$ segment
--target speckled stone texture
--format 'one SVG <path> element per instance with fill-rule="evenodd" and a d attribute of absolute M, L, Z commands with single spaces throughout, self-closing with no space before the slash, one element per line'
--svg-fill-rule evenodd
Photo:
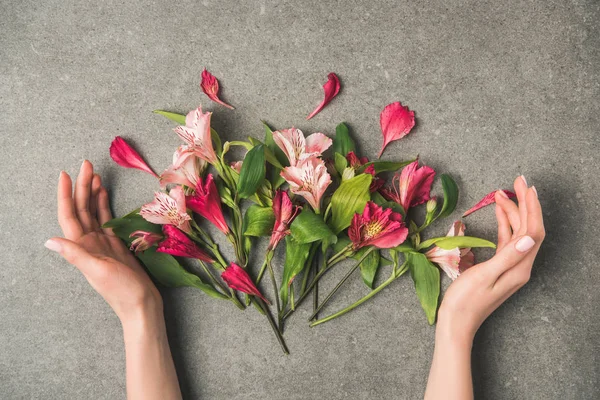
<path fill-rule="evenodd" d="M 0 271 L 0 399 L 113 399 L 125 397 L 124 358 L 120 321 L 77 271 L 42 246 L 47 238 L 60 233 L 56 218 L 55 187 L 60 169 L 75 173 L 84 157 L 92 161 L 110 188 L 115 215 L 122 215 L 150 200 L 157 185 L 149 175 L 116 167 L 108 156 L 108 144 L 116 134 L 130 139 L 158 171 L 166 167 L 178 142 L 169 122 L 150 112 L 158 108 L 184 112 L 200 104 L 214 111 L 214 127 L 226 138 L 262 137 L 261 118 L 278 128 L 294 125 L 308 132 L 319 131 L 332 134 L 337 123 L 347 121 L 363 155 L 376 156 L 381 144 L 378 116 L 385 104 L 399 100 L 417 112 L 417 128 L 406 138 L 389 146 L 383 158 L 399 160 L 419 154 L 425 163 L 456 178 L 462 190 L 455 218 L 490 190 L 508 186 L 521 172 L 539 189 L 548 234 L 529 284 L 492 315 L 476 337 L 473 357 L 476 392 L 480 399 L 600 399 L 598 222 L 599 212 L 599 4 L 595 1 L 256 1 L 208 0 L 200 2 L 142 1 L 4 0 L 0 17 L 0 166 L 2 172 L 0 220 L 3 261 Z M 292 355 L 284 358 L 264 318 L 251 309 L 243 313 L 194 289 L 162 290 L 171 342 L 184 394 L 190 399 L 421 399 L 433 350 L 434 328 L 427 325 L 408 276 L 347 316 L 312 329 L 307 326 L 308 307 L 303 307 L 288 323 L 286 336 Z M 199 74 L 205 65 L 221 80 L 223 98 L 237 107 L 234 112 L 213 104 L 198 90 Z M 322 85 L 331 70 L 339 74 L 343 86 L 340 95 L 318 116 L 307 122 L 304 117 L 322 100 Z M 468 232 L 495 240 L 495 220 L 492 207 L 467 218 Z M 366 291 L 358 274 L 325 310 L 326 314 L 350 303 Z M 345 272 L 342 266 L 322 285 L 325 291 Z M 253 264 L 259 263 L 265 246 L 256 246 Z M 446 220 L 433 233 L 445 233 L 451 221 Z"/>

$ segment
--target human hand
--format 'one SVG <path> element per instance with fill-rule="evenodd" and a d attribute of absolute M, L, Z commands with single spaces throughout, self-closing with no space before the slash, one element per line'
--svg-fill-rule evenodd
<path fill-rule="evenodd" d="M 150 315 L 154 321 L 162 320 L 162 300 L 158 291 L 137 260 L 118 237 L 114 235 L 110 229 L 102 229 L 102 225 L 112 219 L 107 190 L 102 186 L 100 175 L 94 174 L 92 164 L 86 160 L 82 164 L 73 195 L 71 179 L 67 173 L 61 172 L 58 185 L 58 219 L 65 238 L 51 238 L 44 245 L 51 250 L 57 252 L 81 271 L 90 284 L 110 305 L 124 325 L 145 319 Z"/>
<path fill-rule="evenodd" d="M 459 276 L 447 290 L 440 308 L 437 327 L 438 334 L 448 335 L 457 340 L 464 339 L 467 344 L 471 342 L 478 328 L 489 315 L 513 294 L 529 281 L 533 263 L 545 235 L 542 212 L 535 187 L 528 188 L 525 178 L 521 176 L 514 181 L 514 188 L 517 195 L 518 205 L 511 201 L 501 190 L 495 194 L 496 206 L 496 215 L 498 223 L 498 243 L 495 256 L 489 260 L 473 266 Z"/>

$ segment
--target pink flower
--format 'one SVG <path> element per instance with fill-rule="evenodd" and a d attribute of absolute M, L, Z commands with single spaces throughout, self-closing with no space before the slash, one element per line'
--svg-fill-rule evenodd
<path fill-rule="evenodd" d="M 144 251 L 153 246 L 163 238 L 163 236 L 156 233 L 138 230 L 131 233 L 129 237 L 131 238 L 135 238 L 131 243 L 130 250 L 136 254 Z"/>
<path fill-rule="evenodd" d="M 187 204 L 190 209 L 196 213 L 201 215 L 212 223 L 225 234 L 229 234 L 229 228 L 222 213 L 220 197 L 212 174 L 208 174 L 206 179 L 203 183 L 201 178 L 199 178 L 194 194 L 187 197 Z"/>
<path fill-rule="evenodd" d="M 417 160 L 403 168 L 402 173 L 396 173 L 392 180 L 392 189 L 383 188 L 379 191 L 389 200 L 395 201 L 403 207 L 406 213 L 409 208 L 423 203 L 429 200 L 431 187 L 436 172 L 431 168 L 427 166 L 418 167 L 418 160 Z"/>
<path fill-rule="evenodd" d="M 173 160 L 173 164 L 160 175 L 160 184 L 163 189 L 169 184 L 180 184 L 192 189 L 196 187 L 199 178 L 206 167 L 207 163 L 194 155 L 188 156 L 184 154 L 184 159 L 180 164 L 179 160 L 185 152 L 184 146 L 182 146 L 174 153 Z M 174 166 L 179 164 L 178 169 Z"/>
<path fill-rule="evenodd" d="M 234 263 L 231 263 L 220 276 L 227 284 L 231 288 L 247 294 L 259 297 L 265 302 L 269 304 L 268 300 L 263 296 L 255 285 L 250 277 L 244 269 Z"/>
<path fill-rule="evenodd" d="M 281 190 L 277 190 L 273 200 L 273 210 L 275 217 L 275 222 L 268 248 L 270 250 L 275 249 L 280 240 L 282 239 L 290 233 L 289 227 L 300 210 L 301 207 L 293 205 L 287 192 Z"/>
<path fill-rule="evenodd" d="M 403 223 L 401 214 L 395 212 L 391 209 L 384 209 L 370 200 L 366 205 L 362 214 L 355 213 L 348 231 L 348 235 L 353 244 L 354 251 L 363 247 L 372 245 L 378 248 L 392 248 L 397 246 L 404 242 L 408 235 L 408 230 Z"/>
<path fill-rule="evenodd" d="M 138 152 L 131 147 L 124 139 L 119 136 L 115 137 L 110 146 L 110 157 L 119 165 L 126 168 L 135 168 L 146 172 L 156 177 L 158 177 L 156 173 L 147 165 Z"/>
<path fill-rule="evenodd" d="M 477 204 L 468 210 L 463 214 L 463 218 L 474 212 L 482 208 L 495 202 L 495 193 L 498 191 L 492 191 L 492 192 L 483 197 Z M 513 198 L 517 195 L 511 191 L 507 190 L 501 190 L 509 197 L 507 198 Z"/>
<path fill-rule="evenodd" d="M 201 82 L 200 86 L 204 93 L 213 101 L 226 107 L 230 109 L 234 109 L 234 107 L 226 103 L 219 99 L 218 95 L 219 89 L 219 84 L 217 79 L 209 72 L 205 68 L 201 75 Z"/>
<path fill-rule="evenodd" d="M 332 72 L 328 74 L 328 81 L 323 85 L 324 93 L 324 99 L 316 108 L 306 119 L 309 120 L 321 111 L 339 92 L 340 88 L 340 84 L 339 79 L 336 74 Z"/>
<path fill-rule="evenodd" d="M 174 164 L 175 168 L 179 168 L 184 161 L 189 157 L 194 155 L 212 164 L 217 163 L 217 156 L 213 148 L 211 136 L 210 120 L 212 112 L 203 113 L 201 107 L 189 112 L 186 116 L 186 126 L 177 126 L 174 130 L 178 135 L 186 144 L 180 148 L 180 154 L 176 163 Z"/>
<path fill-rule="evenodd" d="M 302 161 L 296 166 L 287 167 L 281 172 L 281 176 L 288 182 L 292 193 L 302 196 L 312 207 L 318 213 L 320 209 L 320 201 L 327 188 L 331 183 L 331 178 L 323 161 L 317 157 L 313 156 Z"/>
<path fill-rule="evenodd" d="M 181 231 L 172 225 L 163 225 L 163 232 L 167 238 L 158 244 L 157 252 L 167 253 L 174 256 L 199 259 L 199 260 L 211 263 L 214 261 L 210 256 L 203 251 L 186 235 Z"/>
<path fill-rule="evenodd" d="M 350 167 L 354 168 L 355 170 L 365 164 L 369 161 L 367 157 L 360 157 L 360 158 L 352 151 L 350 151 L 346 156 L 346 158 Z"/>
<path fill-rule="evenodd" d="M 449 250 L 442 249 L 436 246 L 424 254 L 432 262 L 438 264 L 443 271 L 454 281 L 460 274 L 460 273 L 474 265 L 475 261 L 474 256 L 470 248 L 456 248 Z M 448 236 L 464 236 L 465 226 L 461 221 L 455 221 L 447 235 Z"/>
<path fill-rule="evenodd" d="M 239 173 L 241 172 L 242 164 L 243 166 L 243 161 L 235 161 L 237 162 L 232 162 L 229 166 L 237 172 Z"/>
<path fill-rule="evenodd" d="M 142 207 L 139 214 L 148 221 L 155 224 L 168 225 L 173 225 L 185 232 L 191 232 L 190 222 L 191 218 L 187 212 L 186 207 L 185 196 L 182 187 L 178 186 L 171 189 L 169 194 L 162 192 L 156 192 L 154 201 L 143 206 Z"/>
<path fill-rule="evenodd" d="M 292 127 L 293 128 L 273 132 L 273 138 L 275 142 L 285 154 L 288 159 L 291 166 L 295 166 L 300 162 L 312 156 L 319 156 L 332 145 L 332 140 L 322 133 L 314 133 L 305 138 L 302 131 Z"/>
<path fill-rule="evenodd" d="M 408 107 L 404 107 L 399 101 L 386 106 L 380 115 L 380 124 L 384 141 L 380 152 L 377 158 L 380 158 L 385 148 L 390 142 L 401 139 L 408 134 L 415 124 L 414 113 L 413 111 L 409 111 Z"/>

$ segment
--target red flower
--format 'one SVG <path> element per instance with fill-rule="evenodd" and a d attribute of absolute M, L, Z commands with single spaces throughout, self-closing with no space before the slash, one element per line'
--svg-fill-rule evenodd
<path fill-rule="evenodd" d="M 396 173 L 392 180 L 392 189 L 387 188 L 383 188 L 379 191 L 389 200 L 394 201 L 401 205 L 406 212 L 411 207 L 424 203 L 430 199 L 430 194 L 431 186 L 434 180 L 435 172 L 432 168 L 425 166 L 418 168 L 418 160 L 417 160 L 403 168 L 402 173 Z"/>
<path fill-rule="evenodd" d="M 361 166 L 365 164 L 369 161 L 367 157 L 360 157 L 360 158 L 352 151 L 350 151 L 346 156 L 349 166 L 355 169 L 357 169 Z"/>
<path fill-rule="evenodd" d="M 222 213 L 220 197 L 212 174 L 208 174 L 206 179 L 203 183 L 201 177 L 198 178 L 198 183 L 195 189 L 195 193 L 191 196 L 187 196 L 187 206 L 194 212 L 201 215 L 212 223 L 225 234 L 229 234 L 229 228 Z"/>
<path fill-rule="evenodd" d="M 409 111 L 408 107 L 404 107 L 399 101 L 386 106 L 380 115 L 380 124 L 384 141 L 380 152 L 377 158 L 380 158 L 385 148 L 390 142 L 401 139 L 408 134 L 415 124 L 414 113 L 413 111 Z"/>
<path fill-rule="evenodd" d="M 401 214 L 392 211 L 392 209 L 384 209 L 370 200 L 366 205 L 362 214 L 355 213 L 348 231 L 348 235 L 353 244 L 354 251 L 366 246 L 372 245 L 379 248 L 392 248 L 397 246 L 404 242 L 408 235 L 408 230 L 403 223 Z"/>
<path fill-rule="evenodd" d="M 498 191 L 492 191 L 492 192 L 483 197 L 477 204 L 468 210 L 463 214 L 463 218 L 478 210 L 482 208 L 495 202 L 495 193 Z M 512 198 L 516 197 L 516 194 L 508 190 L 502 190 L 502 192 L 506 194 L 508 198 Z"/>
<path fill-rule="evenodd" d="M 384 180 L 376 176 L 376 172 L 373 165 L 369 165 L 364 171 L 364 173 L 367 173 L 373 176 L 373 179 L 369 189 L 371 193 L 375 192 L 383 186 L 385 182 Z M 349 166 L 355 170 L 355 171 L 365 164 L 369 162 L 367 157 L 359 157 L 351 150 L 346 156 Z"/>
<path fill-rule="evenodd" d="M 163 232 L 167 238 L 161 242 L 160 242 L 156 251 L 169 254 L 175 256 L 199 259 L 206 262 L 212 263 L 214 261 L 189 238 L 181 231 L 172 225 L 163 225 Z"/>
<path fill-rule="evenodd" d="M 276 219 L 268 247 L 269 250 L 275 249 L 280 240 L 282 239 L 290 233 L 289 227 L 298 213 L 301 207 L 293 205 L 287 192 L 281 190 L 277 190 L 273 200 L 273 209 Z"/>
<path fill-rule="evenodd" d="M 158 242 L 163 239 L 162 235 L 156 233 L 138 230 L 131 233 L 129 237 L 131 238 L 135 238 L 131 243 L 130 250 L 136 254 L 137 254 L 146 250 L 154 245 Z"/>
<path fill-rule="evenodd" d="M 204 93 L 213 101 L 226 107 L 230 109 L 234 109 L 234 107 L 226 103 L 219 99 L 218 95 L 219 89 L 219 84 L 217 79 L 209 72 L 205 68 L 201 75 L 202 78 L 200 86 Z"/>
<path fill-rule="evenodd" d="M 110 145 L 110 157 L 119 165 L 126 168 L 135 168 L 146 172 L 158 178 L 158 176 L 145 162 L 137 151 L 132 148 L 124 139 L 117 135 Z"/>
<path fill-rule="evenodd" d="M 339 79 L 336 74 L 332 72 L 328 74 L 328 81 L 323 85 L 324 93 L 324 99 L 306 119 L 309 120 L 321 111 L 339 92 L 340 88 L 340 84 Z"/>
<path fill-rule="evenodd" d="M 268 304 L 269 304 L 268 300 L 263 296 L 255 285 L 250 277 L 244 269 L 234 263 L 231 263 L 220 276 L 227 284 L 231 288 L 247 294 L 259 297 Z"/>

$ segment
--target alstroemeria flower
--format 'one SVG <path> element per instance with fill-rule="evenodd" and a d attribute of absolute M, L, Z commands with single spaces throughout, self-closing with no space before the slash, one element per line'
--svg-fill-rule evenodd
<path fill-rule="evenodd" d="M 187 145 L 182 146 L 180 155 L 174 166 L 178 169 L 187 157 L 194 155 L 214 165 L 218 160 L 212 144 L 210 122 L 212 112 L 203 113 L 201 107 L 198 108 L 189 112 L 186 116 L 186 126 L 177 126 L 174 130 L 178 135 Z"/>
<path fill-rule="evenodd" d="M 372 245 L 378 248 L 392 248 L 398 246 L 406 240 L 409 231 L 403 223 L 401 214 L 394 212 L 390 208 L 384 209 L 370 200 L 366 205 L 362 214 L 355 213 L 348 231 L 348 235 L 353 244 L 353 248 L 355 251 L 363 247 Z"/>
<path fill-rule="evenodd" d="M 435 175 L 435 171 L 431 168 L 427 166 L 418 167 L 418 160 L 417 160 L 403 168 L 401 172 L 395 174 L 392 180 L 392 188 L 382 188 L 380 191 L 385 198 L 396 202 L 401 205 L 406 212 L 411 207 L 424 203 L 430 199 L 430 191 Z"/>
<path fill-rule="evenodd" d="M 495 194 L 497 191 L 495 190 L 485 196 L 474 206 L 468 210 L 462 215 L 465 217 L 478 210 L 482 208 L 495 202 Z M 515 198 L 516 194 L 511 191 L 507 190 L 501 190 L 510 198 Z"/>
<path fill-rule="evenodd" d="M 214 261 L 211 257 L 202 250 L 184 233 L 172 225 L 163 225 L 163 232 L 167 238 L 161 242 L 160 242 L 156 251 L 169 254 L 175 256 L 199 259 L 199 260 L 211 263 Z"/>
<path fill-rule="evenodd" d="M 243 161 L 235 161 L 237 162 L 232 162 L 229 166 L 237 172 L 239 173 L 241 172 L 242 164 L 243 166 Z"/>
<path fill-rule="evenodd" d="M 281 239 L 282 239 L 290 233 L 289 227 L 300 210 L 302 208 L 293 204 L 287 192 L 281 190 L 277 190 L 273 200 L 273 206 L 272 206 L 275 217 L 275 222 L 269 244 L 268 249 L 271 250 L 275 248 Z"/>
<path fill-rule="evenodd" d="M 470 248 L 455 248 L 450 250 L 446 250 L 436 246 L 424 254 L 430 261 L 435 263 L 454 281 L 460 274 L 462 272 L 474 265 L 475 261 L 474 256 Z M 449 230 L 447 236 L 464 236 L 465 226 L 461 221 L 456 221 Z"/>
<path fill-rule="evenodd" d="M 194 194 L 187 197 L 187 205 L 191 210 L 207 219 L 225 234 L 229 234 L 229 228 L 222 213 L 220 196 L 212 174 L 208 174 L 204 182 L 199 178 Z"/>
<path fill-rule="evenodd" d="M 185 155 L 185 150 L 182 145 L 174 154 L 173 159 L 173 164 L 160 175 L 160 184 L 163 189 L 169 184 L 177 184 L 184 185 L 192 189 L 196 187 L 199 178 L 207 165 L 205 161 L 193 155 L 189 156 Z M 178 162 L 183 154 L 184 161 L 180 163 Z M 177 164 L 181 165 L 177 168 L 174 168 Z"/>
<path fill-rule="evenodd" d="M 153 246 L 161 240 L 164 239 L 162 235 L 156 233 L 138 230 L 131 233 L 129 237 L 131 238 L 135 238 L 131 243 L 130 250 L 136 254 L 144 251 Z"/>
<path fill-rule="evenodd" d="M 231 263 L 220 276 L 227 284 L 231 288 L 247 294 L 259 297 L 265 302 L 269 304 L 268 300 L 263 296 L 255 285 L 250 277 L 244 269 L 234 263 Z"/>
<path fill-rule="evenodd" d="M 185 195 L 182 186 L 176 186 L 170 190 L 169 194 L 162 192 L 156 192 L 154 201 L 141 207 L 139 214 L 148 221 L 155 224 L 168 225 L 173 225 L 185 232 L 191 232 L 190 222 L 191 218 L 186 209 Z"/>
<path fill-rule="evenodd" d="M 273 132 L 273 139 L 278 146 L 285 154 L 288 159 L 291 166 L 295 166 L 300 162 L 312 156 L 319 156 L 332 145 L 332 140 L 322 133 L 314 133 L 305 138 L 302 131 L 292 127 L 293 128 Z"/>
<path fill-rule="evenodd" d="M 307 118 L 307 121 L 313 117 L 323 109 L 339 92 L 340 88 L 340 84 L 339 79 L 335 73 L 328 73 L 328 81 L 323 85 L 324 95 L 324 99 L 316 108 Z"/>
<path fill-rule="evenodd" d="M 381 188 L 385 184 L 384 180 L 376 176 L 375 166 L 371 164 L 363 172 L 373 175 L 373 179 L 369 189 L 371 193 L 375 192 Z M 346 156 L 349 166 L 355 170 L 355 171 L 365 164 L 369 162 L 367 157 L 359 157 L 351 150 Z"/>
<path fill-rule="evenodd" d="M 109 152 L 112 159 L 119 165 L 126 168 L 132 168 L 141 170 L 150 174 L 158 178 L 158 176 L 147 164 L 142 158 L 139 153 L 135 150 L 121 137 L 117 135 L 111 143 Z"/>
<path fill-rule="evenodd" d="M 230 109 L 234 109 L 234 107 L 228 104 L 221 100 L 218 96 L 219 88 L 219 84 L 217 78 L 209 72 L 205 68 L 201 75 L 201 82 L 200 86 L 204 93 L 213 101 L 226 107 Z"/>
<path fill-rule="evenodd" d="M 313 208 L 318 213 L 320 209 L 321 198 L 325 192 L 327 188 L 331 183 L 331 178 L 323 161 L 319 158 L 314 156 L 300 162 L 297 166 L 293 166 L 287 167 L 281 172 L 281 176 L 288 182 L 292 193 L 302 196 Z"/>
<path fill-rule="evenodd" d="M 385 148 L 390 142 L 401 139 L 408 134 L 415 124 L 414 113 L 413 111 L 409 111 L 408 107 L 404 107 L 399 101 L 386 106 L 380 115 L 380 124 L 383 136 L 383 144 L 380 152 L 377 158 L 380 158 Z"/>
<path fill-rule="evenodd" d="M 346 156 L 347 162 L 348 160 L 348 165 L 356 170 L 357 169 L 368 162 L 369 161 L 367 157 L 360 157 L 360 158 L 356 155 L 354 151 L 350 151 Z"/>

